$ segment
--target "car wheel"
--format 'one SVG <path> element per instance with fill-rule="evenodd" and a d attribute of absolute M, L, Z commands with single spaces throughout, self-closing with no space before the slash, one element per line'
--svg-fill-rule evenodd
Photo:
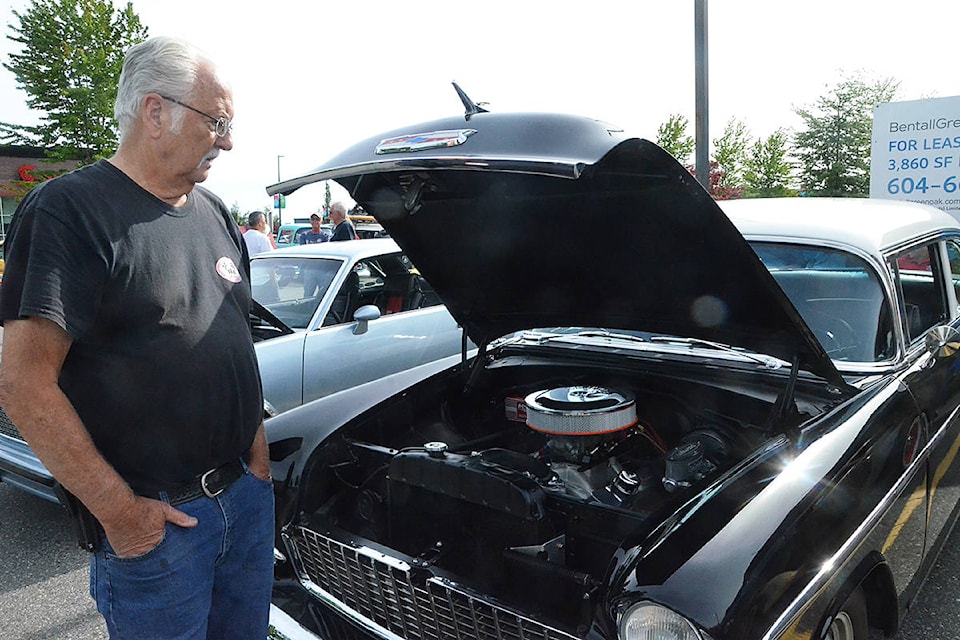
<path fill-rule="evenodd" d="M 862 589 L 858 587 L 828 621 L 821 637 L 825 640 L 867 640 L 868 634 L 866 603 Z"/>

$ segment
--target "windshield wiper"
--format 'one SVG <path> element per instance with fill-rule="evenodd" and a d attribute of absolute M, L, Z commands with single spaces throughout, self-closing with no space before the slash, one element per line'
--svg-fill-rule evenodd
<path fill-rule="evenodd" d="M 680 344 L 695 347 L 707 348 L 737 355 L 761 364 L 767 368 L 774 369 L 778 369 L 787 363 L 777 358 L 748 351 L 725 344 L 697 338 L 666 336 L 652 336 L 649 340 L 654 343 L 673 344 Z"/>
<path fill-rule="evenodd" d="M 601 330 L 589 330 L 585 331 L 582 331 L 574 335 L 581 337 L 595 337 L 604 338 L 634 342 L 647 342 L 647 340 L 639 336 L 628 334 L 617 333 Z"/>
<path fill-rule="evenodd" d="M 574 333 L 557 333 L 537 332 L 529 331 L 522 334 L 522 339 L 535 341 L 538 344 L 543 344 L 549 342 L 566 340 L 579 337 L 588 338 L 600 338 L 623 341 L 643 343 L 648 341 L 641 337 L 629 334 L 615 333 L 604 330 L 584 330 Z"/>

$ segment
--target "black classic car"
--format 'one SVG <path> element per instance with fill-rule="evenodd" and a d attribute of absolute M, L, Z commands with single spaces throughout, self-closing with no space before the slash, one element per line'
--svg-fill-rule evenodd
<path fill-rule="evenodd" d="M 716 203 L 662 148 L 595 120 L 550 114 L 498 114 L 469 109 L 466 116 L 412 126 L 361 142 L 308 175 L 272 186 L 269 193 L 289 193 L 309 183 L 335 179 L 399 242 L 480 350 L 445 369 L 421 368 L 311 403 L 269 421 L 278 505 L 278 544 L 272 632 L 277 637 L 515 640 L 675 640 L 768 639 L 865 640 L 873 630 L 892 635 L 957 516 L 960 386 L 960 228 L 949 215 L 922 205 L 868 200 L 792 199 Z"/>

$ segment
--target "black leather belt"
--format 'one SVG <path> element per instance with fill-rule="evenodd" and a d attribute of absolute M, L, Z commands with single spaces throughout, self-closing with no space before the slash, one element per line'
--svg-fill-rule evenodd
<path fill-rule="evenodd" d="M 245 469 L 238 458 L 199 475 L 189 482 L 167 492 L 168 503 L 172 506 L 176 506 L 203 497 L 215 498 L 245 473 Z"/>

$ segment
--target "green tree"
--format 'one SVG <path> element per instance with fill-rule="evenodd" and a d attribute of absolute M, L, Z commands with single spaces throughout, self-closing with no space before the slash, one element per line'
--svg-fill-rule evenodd
<path fill-rule="evenodd" d="M 790 188 L 792 167 L 788 159 L 788 137 L 784 129 L 779 129 L 765 139 L 757 139 L 747 154 L 744 176 L 747 197 L 778 197 L 796 195 Z"/>
<path fill-rule="evenodd" d="M 6 38 L 22 45 L 21 52 L 11 54 L 3 66 L 14 74 L 19 87 L 27 93 L 27 106 L 42 113 L 40 125 L 32 126 L 0 123 L 0 136 L 7 142 L 43 146 L 49 157 L 57 159 L 80 159 L 85 165 L 115 152 L 118 137 L 112 110 L 125 49 L 147 38 L 147 28 L 142 26 L 130 3 L 122 9 L 116 9 L 110 0 L 33 0 L 25 12 L 12 11 L 19 24 L 8 24 L 13 33 Z"/>
<path fill-rule="evenodd" d="M 732 117 L 728 122 L 721 137 L 713 140 L 714 151 L 713 155 L 720 172 L 717 186 L 728 190 L 743 187 L 744 183 L 744 172 L 747 158 L 746 151 L 750 141 L 750 137 L 746 124 Z"/>
<path fill-rule="evenodd" d="M 329 181 L 325 181 L 325 201 L 324 210 L 325 214 L 329 214 L 331 203 L 332 196 Z"/>
<path fill-rule="evenodd" d="M 869 170 L 873 108 L 878 104 L 892 100 L 899 88 L 899 82 L 889 78 L 871 81 L 858 77 L 849 77 L 842 80 L 819 99 L 812 107 L 794 109 L 803 120 L 806 128 L 795 135 L 794 143 L 795 153 L 799 161 L 801 185 L 808 195 L 866 197 L 869 193 Z"/>
<path fill-rule="evenodd" d="M 658 128 L 656 144 L 668 152 L 682 164 L 686 165 L 695 147 L 695 139 L 687 133 L 688 119 L 680 114 L 673 114 Z"/>
<path fill-rule="evenodd" d="M 238 202 L 234 201 L 229 209 L 231 216 L 237 224 L 238 226 L 242 226 L 246 225 L 247 219 L 247 214 L 243 213 L 240 208 Z"/>

